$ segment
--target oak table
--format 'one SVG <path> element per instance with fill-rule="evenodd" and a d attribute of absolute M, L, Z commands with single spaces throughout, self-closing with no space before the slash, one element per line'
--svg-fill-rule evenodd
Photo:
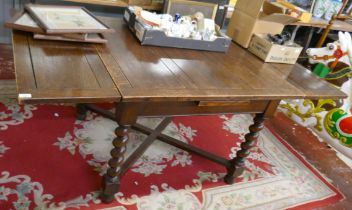
<path fill-rule="evenodd" d="M 273 115 L 281 99 L 290 99 L 307 98 L 311 99 L 328 98 L 338 99 L 344 98 L 345 94 L 313 75 L 307 70 L 297 65 L 271 64 L 264 63 L 247 51 L 235 44 L 231 45 L 228 53 L 220 53 L 160 47 L 142 46 L 121 19 L 102 19 L 117 32 L 105 35 L 108 40 L 107 45 L 44 41 L 34 40 L 31 34 L 18 31 L 13 31 L 13 44 L 19 101 L 23 103 L 78 103 L 78 117 L 83 119 L 87 110 L 91 110 L 115 121 L 119 124 L 113 144 L 108 170 L 103 179 L 101 198 L 106 204 L 113 200 L 113 195 L 118 192 L 121 178 L 130 167 L 156 139 L 213 161 L 226 167 L 227 173 L 224 179 L 226 183 L 233 184 L 234 177 L 241 174 L 245 159 L 257 139 L 265 119 Z M 236 157 L 230 160 L 215 155 L 201 149 L 183 143 L 161 133 L 171 120 L 170 116 L 185 115 L 219 114 L 220 113 L 255 113 L 254 122 L 249 128 L 250 132 L 246 136 Z M 130 128 L 140 131 L 148 136 L 138 149 L 125 160 L 124 155 L 128 138 L 127 134 Z M 154 130 L 135 123 L 138 116 L 168 116 Z M 117 106 L 114 114 L 88 103 L 113 101 Z"/>

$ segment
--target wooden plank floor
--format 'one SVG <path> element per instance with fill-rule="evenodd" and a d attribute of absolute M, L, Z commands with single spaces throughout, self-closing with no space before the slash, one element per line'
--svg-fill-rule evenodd
<path fill-rule="evenodd" d="M 16 98 L 16 90 L 14 68 L 13 64 L 12 47 L 11 45 L 6 45 L 0 44 L 0 98 Z"/>
<path fill-rule="evenodd" d="M 342 201 L 320 209 L 326 210 L 347 209 L 352 209 L 352 169 L 345 164 L 341 159 L 337 157 L 336 152 L 324 143 L 320 142 L 312 132 L 305 128 L 296 124 L 282 113 L 277 113 L 275 117 L 267 123 L 277 131 L 293 148 L 304 156 L 308 162 L 314 166 L 318 170 L 327 177 L 332 180 L 333 185 L 335 186 L 345 195 L 346 199 Z"/>
<path fill-rule="evenodd" d="M 14 71 L 13 62 L 12 47 L 13 46 L 9 45 L 0 44 L 0 80 L 8 80 L 15 79 L 15 75 Z"/>
<path fill-rule="evenodd" d="M 17 96 L 17 94 L 15 80 L 0 80 L 0 99 L 3 98 L 16 98 Z"/>

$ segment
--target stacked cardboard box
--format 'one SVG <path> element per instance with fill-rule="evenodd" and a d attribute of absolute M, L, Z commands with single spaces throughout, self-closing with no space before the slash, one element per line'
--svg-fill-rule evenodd
<path fill-rule="evenodd" d="M 250 43 L 249 49 L 248 50 L 257 56 L 261 59 L 266 62 L 278 63 L 295 64 L 303 48 L 302 47 L 298 45 L 293 43 L 290 45 L 281 45 L 273 43 L 269 40 L 267 34 L 254 34 L 254 35 Z"/>
<path fill-rule="evenodd" d="M 243 47 L 248 48 L 253 34 L 257 33 L 260 34 L 270 33 L 273 34 L 277 34 L 281 33 L 285 25 L 298 21 L 298 19 L 288 15 L 280 13 L 279 14 L 276 6 L 264 0 L 251 0 L 250 3 L 246 0 L 238 0 L 236 4 L 235 9 L 232 16 L 228 27 L 227 34 L 229 36 L 237 43 Z"/>

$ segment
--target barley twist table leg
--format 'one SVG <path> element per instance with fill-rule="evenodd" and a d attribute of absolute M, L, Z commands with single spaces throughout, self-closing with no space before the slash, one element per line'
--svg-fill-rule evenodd
<path fill-rule="evenodd" d="M 85 105 L 86 104 L 77 104 L 76 109 L 77 107 L 76 116 L 78 120 L 84 120 L 85 120 L 85 119 L 87 115 L 88 110 Z"/>
<path fill-rule="evenodd" d="M 250 151 L 251 148 L 255 145 L 257 140 L 259 136 L 259 132 L 264 128 L 264 123 L 265 119 L 263 114 L 257 114 L 254 119 L 254 124 L 252 124 L 249 128 L 250 132 L 245 135 L 245 140 L 241 145 L 241 149 L 236 153 L 236 157 L 231 160 L 230 163 L 230 167 L 227 168 L 228 171 L 225 177 L 224 176 L 224 180 L 227 184 L 231 184 L 234 182 L 234 178 L 242 173 L 245 161 L 245 158 L 249 155 Z"/>
<path fill-rule="evenodd" d="M 104 203 L 110 203 L 112 202 L 114 198 L 114 194 L 118 192 L 120 185 L 120 176 L 119 178 L 121 168 L 124 161 L 124 155 L 126 151 L 126 144 L 128 140 L 128 132 L 129 126 L 119 126 L 115 131 L 117 137 L 113 140 L 113 143 L 114 147 L 111 151 L 110 153 L 112 157 L 108 162 L 109 167 L 106 174 L 104 175 L 103 180 L 103 191 L 101 195 L 101 198 Z"/>

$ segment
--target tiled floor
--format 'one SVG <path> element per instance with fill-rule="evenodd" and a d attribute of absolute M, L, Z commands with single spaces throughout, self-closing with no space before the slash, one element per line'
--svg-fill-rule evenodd
<path fill-rule="evenodd" d="M 298 151 L 303 154 L 309 162 L 328 178 L 332 180 L 333 184 L 338 187 L 341 192 L 346 196 L 346 199 L 340 202 L 327 207 L 321 208 L 325 210 L 334 209 L 352 209 L 352 169 L 345 164 L 341 159 L 337 157 L 336 152 L 330 148 L 324 143 L 320 142 L 315 135 L 305 128 L 297 125 L 281 113 L 277 113 L 275 117 L 268 122 L 290 144 Z M 12 56 L 11 46 L 7 45 L 0 45 L 0 97 L 12 97 L 16 95 L 15 92 L 14 72 L 11 60 Z"/>

